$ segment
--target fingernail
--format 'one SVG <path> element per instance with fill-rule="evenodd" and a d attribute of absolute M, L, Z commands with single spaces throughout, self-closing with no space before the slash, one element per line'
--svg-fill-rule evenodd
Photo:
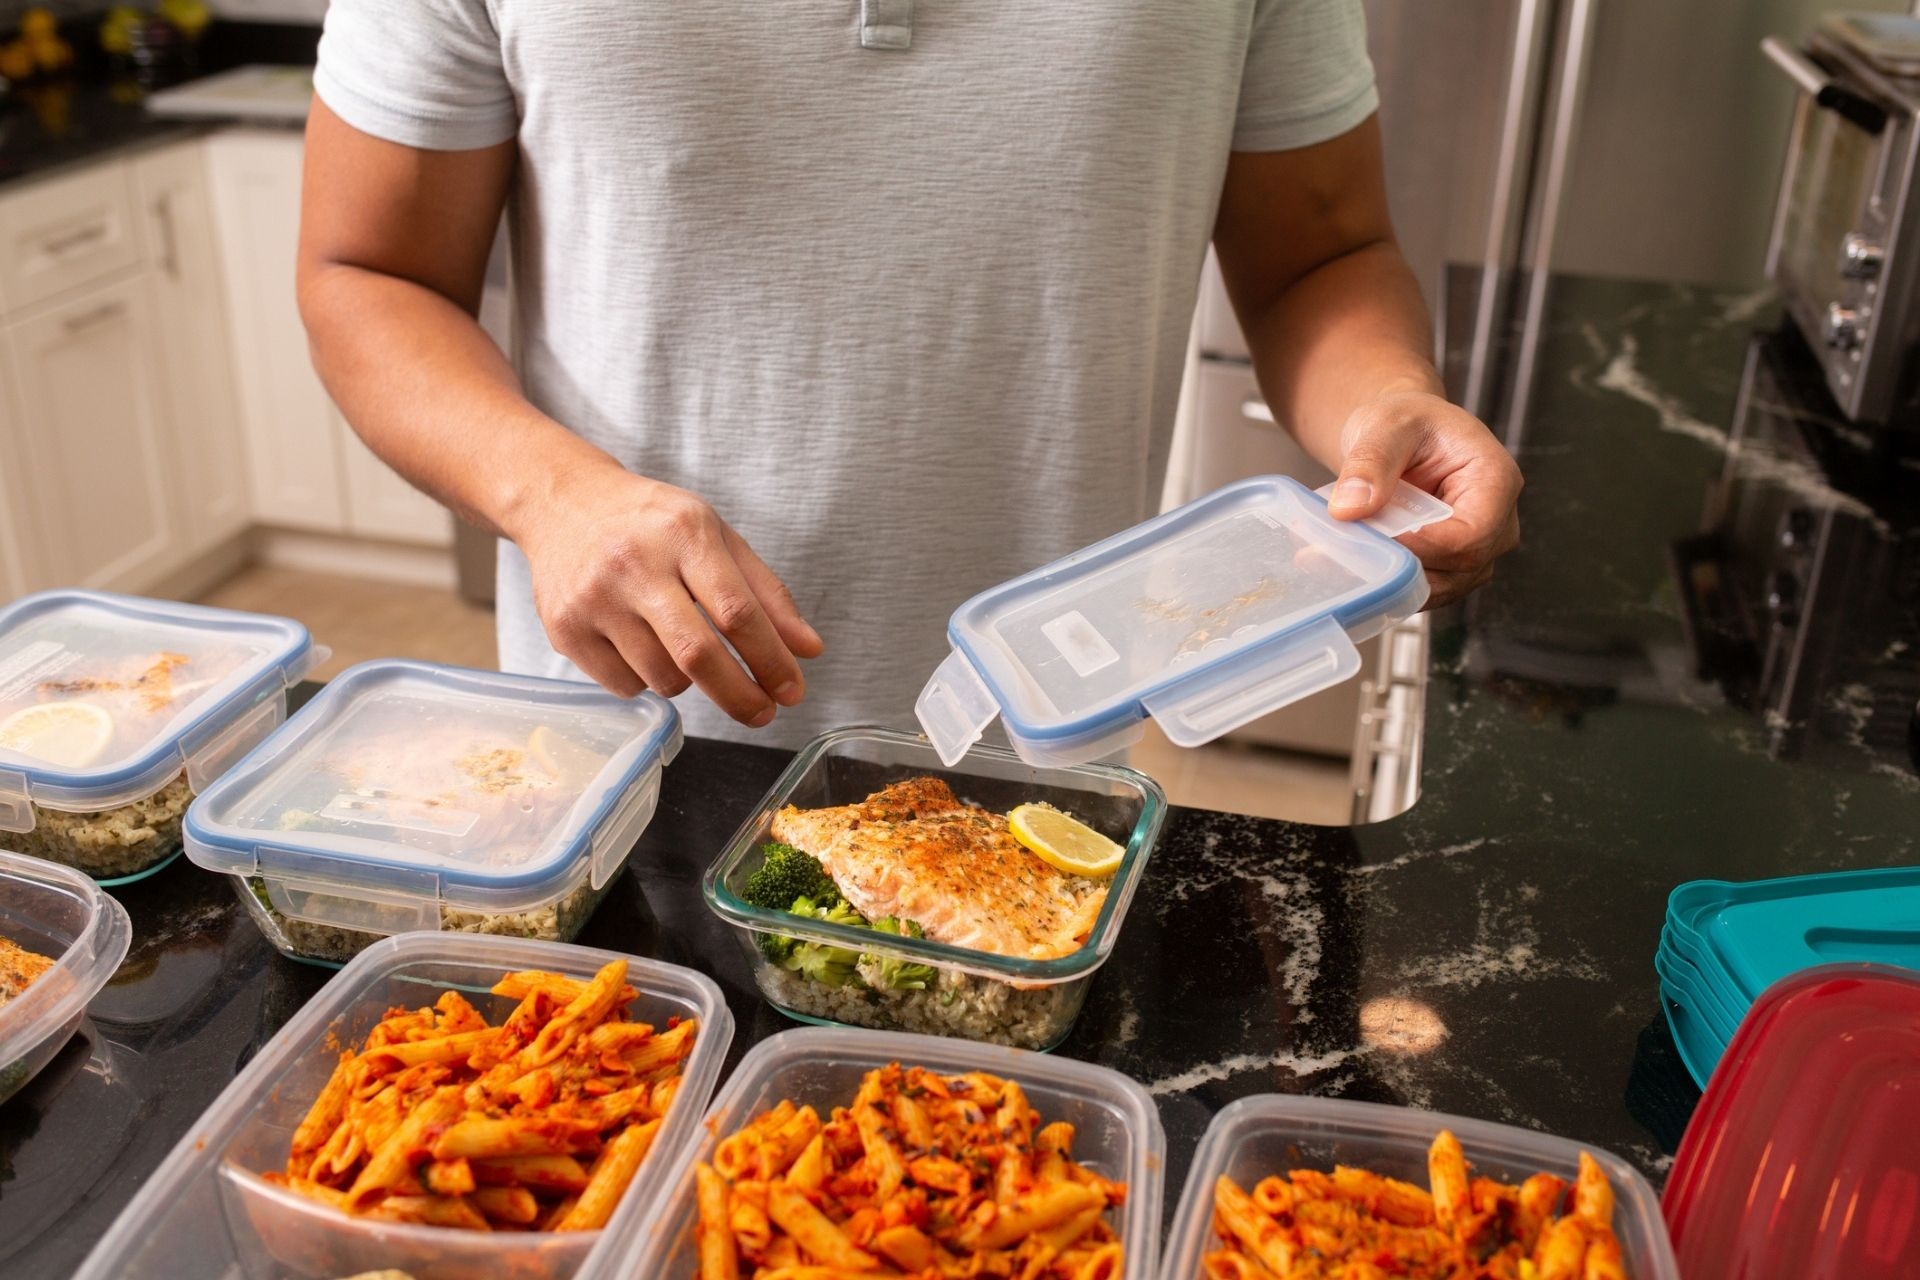
<path fill-rule="evenodd" d="M 777 711 L 775 707 L 769 706 L 752 718 L 749 722 L 750 727 L 761 728 L 771 724 L 776 717 Z"/>
<path fill-rule="evenodd" d="M 803 694 L 802 686 L 797 682 L 789 681 L 775 689 L 772 696 L 780 705 L 790 707 L 795 705 L 801 701 Z"/>
<path fill-rule="evenodd" d="M 1339 481 L 1332 490 L 1331 505 L 1346 507 L 1361 507 L 1370 503 L 1373 495 L 1373 488 L 1368 481 L 1358 478 L 1347 478 Z"/>

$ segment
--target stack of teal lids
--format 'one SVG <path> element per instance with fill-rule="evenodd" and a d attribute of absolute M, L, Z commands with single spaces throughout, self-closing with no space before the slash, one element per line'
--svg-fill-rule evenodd
<path fill-rule="evenodd" d="M 1759 992 L 1790 974 L 1831 962 L 1868 961 L 1920 970 L 1920 866 L 1804 876 L 1744 883 L 1704 880 L 1685 883 L 1672 892 L 1655 965 L 1662 983 L 1663 1007 L 1687 1069 L 1703 1088 Z"/>

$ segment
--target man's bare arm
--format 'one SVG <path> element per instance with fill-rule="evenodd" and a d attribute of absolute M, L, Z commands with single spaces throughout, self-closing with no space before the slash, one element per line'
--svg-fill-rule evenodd
<path fill-rule="evenodd" d="M 1427 567 L 1436 604 L 1456 598 L 1487 580 L 1495 559 L 1518 542 L 1519 468 L 1483 424 L 1444 399 L 1444 387 L 1433 363 L 1431 330 L 1416 281 L 1397 247 L 1388 213 L 1376 118 L 1320 145 L 1285 152 L 1233 154 L 1213 238 L 1228 288 L 1253 352 L 1259 381 L 1277 419 L 1340 478 L 1330 505 L 1335 516 L 1357 520 L 1378 511 L 1401 476 L 1454 505 L 1456 518 L 1405 538 Z"/>
<path fill-rule="evenodd" d="M 822 642 L 796 611 L 784 584 L 701 498 L 669 485 L 625 472 L 615 460 L 543 414 L 523 394 L 507 361 L 476 321 L 487 261 L 516 160 L 513 142 L 474 151 L 436 152 L 398 146 L 354 130 L 317 101 L 309 120 L 298 272 L 300 304 L 317 368 L 335 401 L 367 444 L 406 478 L 477 524 L 514 539 L 532 564 L 536 604 L 554 646 L 608 689 L 628 697 L 649 686 L 672 697 L 693 683 L 745 724 L 764 724 L 805 695 L 797 659 L 818 655 Z"/>

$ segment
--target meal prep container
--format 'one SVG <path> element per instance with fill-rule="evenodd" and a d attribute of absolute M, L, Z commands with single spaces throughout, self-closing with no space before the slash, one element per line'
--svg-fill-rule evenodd
<path fill-rule="evenodd" d="M 704 894 L 712 911 L 738 927 L 737 936 L 763 997 L 790 1017 L 806 1022 L 948 1035 L 1045 1050 L 1065 1039 L 1084 1002 L 1094 974 L 1109 956 L 1165 818 L 1167 801 L 1157 783 L 1133 770 L 1114 766 L 1034 767 L 1003 748 L 975 747 L 958 772 L 944 769 L 934 749 L 921 737 L 881 728 L 856 727 L 825 734 L 803 749 L 704 876 Z M 751 906 L 739 897 L 748 877 L 760 866 L 773 818 L 787 804 L 806 809 L 855 803 L 895 781 L 922 775 L 943 777 L 961 800 L 1004 814 L 1021 803 L 1043 801 L 1072 814 L 1125 847 L 1123 861 L 1110 881 L 1106 902 L 1084 946 L 1069 955 L 1048 960 L 1014 958 L 933 941 L 801 918 Z M 835 987 L 817 983 L 768 961 L 757 944 L 764 933 L 830 944 L 869 954 L 936 966 L 941 976 L 926 990 L 884 992 L 850 985 Z"/>
<path fill-rule="evenodd" d="M 1920 868 L 1901 867 L 1781 878 L 1743 883 L 1705 880 L 1685 883 L 1670 893 L 1666 924 L 1655 959 L 1668 1021 L 1688 1070 L 1703 1089 L 1758 994 L 1772 984 L 1794 973 L 1837 961 L 1883 962 L 1920 969 L 1920 933 L 1911 922 L 1920 917 Z"/>
<path fill-rule="evenodd" d="M 975 597 L 953 613 L 948 630 L 952 650 L 916 701 L 918 720 L 946 764 L 955 765 L 997 716 L 1021 757 L 1037 765 L 1073 764 L 1103 758 L 1138 738 L 1150 714 L 1175 744 L 1195 747 L 1357 674 L 1362 662 L 1355 645 L 1420 610 L 1429 590 L 1419 561 L 1392 537 L 1450 517 L 1447 505 L 1401 482 L 1388 509 L 1369 523 L 1336 521 L 1321 496 L 1288 478 L 1244 480 Z"/>
<path fill-rule="evenodd" d="M 1690 1122 L 1667 1183 L 1662 1202 L 1678 1257 L 1688 1275 L 1747 1280 L 1850 1280 L 1855 1277 L 1909 1277 L 1920 1273 L 1920 1103 L 1920 973 L 1883 965 L 1825 965 L 1790 976 L 1762 994 L 1743 1023 Z"/>
<path fill-rule="evenodd" d="M 1428 1187 L 1428 1149 L 1439 1130 L 1450 1129 L 1460 1141 L 1471 1172 L 1515 1184 L 1540 1171 L 1573 1181 L 1581 1150 L 1591 1154 L 1611 1181 L 1616 1199 L 1613 1225 L 1629 1280 L 1680 1280 L 1656 1195 L 1643 1177 L 1621 1158 L 1586 1144 L 1511 1126 L 1387 1105 L 1291 1095 L 1256 1095 L 1230 1104 L 1215 1117 L 1199 1145 L 1177 1211 L 1159 1280 L 1200 1280 L 1202 1255 L 1218 1245 L 1213 1226 L 1213 1186 L 1223 1173 L 1249 1191 L 1261 1178 L 1302 1167 L 1328 1172 L 1339 1163 Z"/>
<path fill-rule="evenodd" d="M 132 933 L 128 913 L 89 878 L 66 867 L 35 858 L 0 851 L 0 935 L 38 954 L 54 958 L 56 963 L 15 998 L 0 1006 L 0 1104 L 13 1096 L 53 1058 L 77 1029 L 89 1003 L 110 979 L 127 953 Z"/>
<path fill-rule="evenodd" d="M 315 998 L 264 1046 L 191 1128 L 125 1209 L 77 1273 L 88 1280 L 169 1280 L 188 1276 L 251 1280 L 325 1280 L 394 1267 L 420 1280 L 466 1280 L 478 1276 L 558 1280 L 571 1276 L 604 1232 L 540 1233 L 484 1232 L 354 1218 L 259 1178 L 260 1171 L 283 1169 L 293 1132 L 328 1079 L 341 1047 L 359 1044 L 390 1008 L 430 1006 L 444 989 L 457 988 L 496 1026 L 516 1002 L 487 993 L 505 972 L 539 968 L 585 979 L 616 957 L 629 960 L 628 982 L 639 994 L 628 1010 L 638 1019 L 661 1025 L 671 1016 L 700 1018 L 700 1029 L 677 1095 L 655 1143 L 605 1230 L 630 1229 L 653 1201 L 682 1151 L 701 1134 L 700 1115 L 711 1094 L 734 1029 L 722 995 L 710 978 L 677 966 L 588 948 L 510 938 L 413 933 L 376 943 L 330 980 Z"/>
<path fill-rule="evenodd" d="M 815 1106 L 825 1117 L 832 1107 L 850 1104 L 865 1072 L 895 1062 L 948 1074 L 983 1071 L 1018 1081 L 1043 1122 L 1066 1121 L 1076 1126 L 1072 1157 L 1105 1177 L 1126 1182 L 1129 1191 L 1112 1224 L 1127 1256 L 1122 1280 L 1145 1280 L 1156 1272 L 1166 1140 L 1154 1102 L 1141 1085 L 1110 1069 L 1018 1050 L 919 1035 L 809 1027 L 776 1034 L 749 1051 L 709 1110 L 696 1143 L 681 1151 L 650 1213 L 610 1227 L 582 1271 L 580 1280 L 692 1280 L 696 1277 L 694 1167 L 711 1159 L 718 1142 L 782 1099 Z"/>
<path fill-rule="evenodd" d="M 10 848 L 78 868 L 107 885 L 130 883 L 156 871 L 180 852 L 180 821 L 188 801 L 286 719 L 286 691 L 325 655 L 297 622 L 274 617 L 85 591 L 52 591 L 22 598 L 0 610 L 0 739 L 36 707 L 76 703 L 70 758 L 54 761 L 0 745 L 0 833 Z"/>
<path fill-rule="evenodd" d="M 444 930 L 570 941 L 584 925 L 653 815 L 665 766 L 683 741 L 678 713 L 656 693 L 625 701 L 589 685 L 391 659 L 357 665 L 332 681 L 297 717 L 191 805 L 184 828 L 189 857 L 198 865 L 234 876 L 239 896 L 270 941 L 290 957 L 329 964 L 342 963 L 381 937 L 414 930 Z"/>

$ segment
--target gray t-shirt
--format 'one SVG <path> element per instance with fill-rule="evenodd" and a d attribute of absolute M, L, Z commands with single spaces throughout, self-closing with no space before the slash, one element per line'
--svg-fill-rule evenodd
<path fill-rule="evenodd" d="M 1153 515 L 1165 469 L 1189 323 L 1229 151 L 1295 149 L 1350 131 L 1376 108 L 1358 0 L 362 0 L 332 0 L 315 87 L 334 112 L 361 131 L 415 148 L 474 149 L 518 135 L 521 161 L 510 205 L 518 369 L 533 403 L 633 469 L 704 495 L 788 582 L 829 651 L 807 667 L 809 698 L 759 734 L 732 723 L 695 690 L 678 700 L 690 733 L 790 744 L 856 721 L 912 726 L 914 696 L 947 651 L 946 618 L 968 596 Z M 519 552 L 503 543 L 499 568 L 500 659 L 507 670 L 580 677 L 546 642 Z"/>

